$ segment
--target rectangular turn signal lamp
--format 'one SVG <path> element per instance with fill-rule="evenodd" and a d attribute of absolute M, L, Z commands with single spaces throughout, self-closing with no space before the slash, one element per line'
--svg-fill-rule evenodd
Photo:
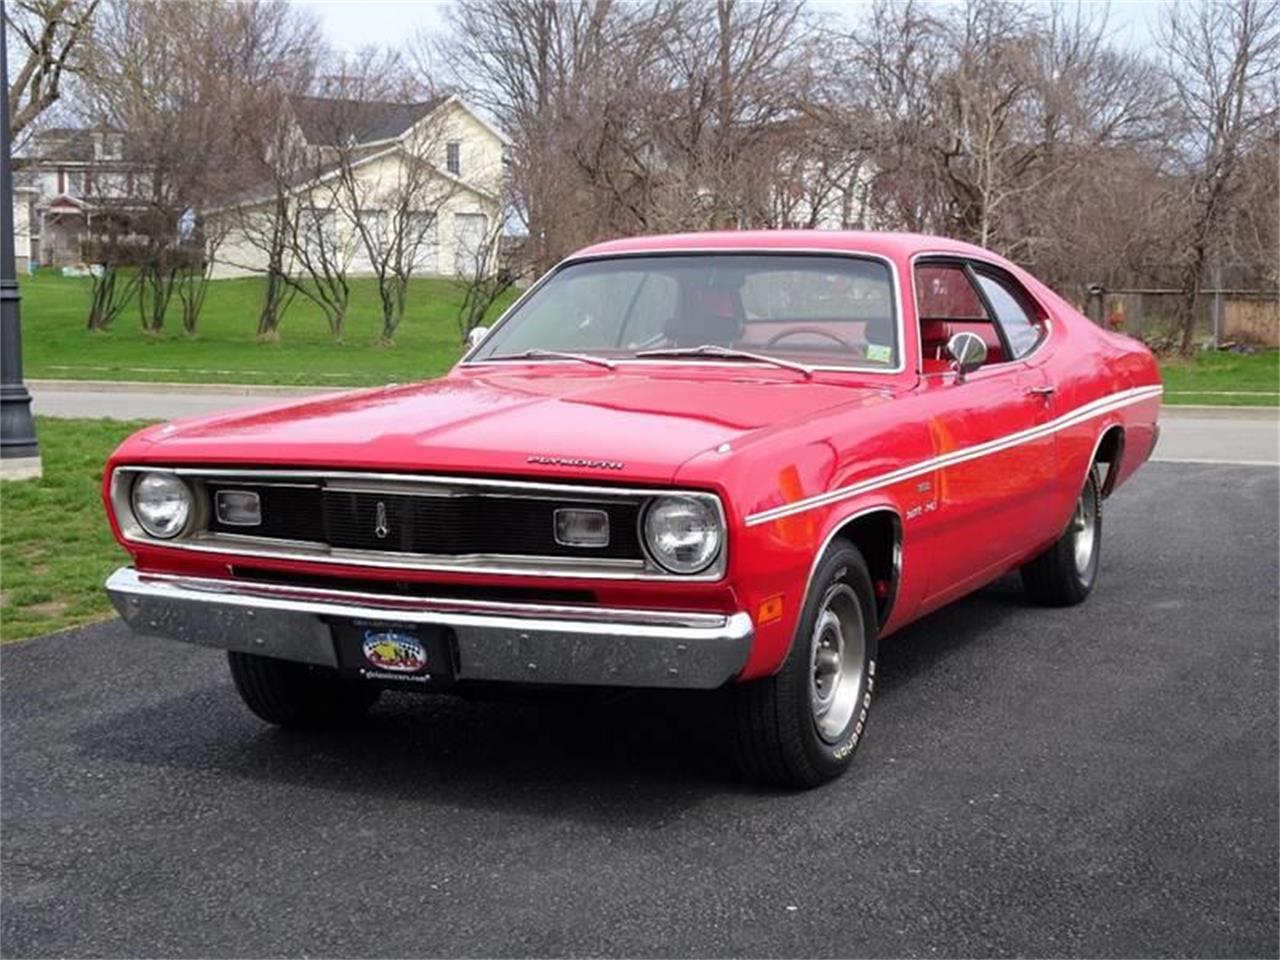
<path fill-rule="evenodd" d="M 608 546 L 610 541 L 609 516 L 604 510 L 573 508 L 560 508 L 554 512 L 555 539 L 558 544 L 565 546 L 587 548 L 600 548 Z"/>
<path fill-rule="evenodd" d="M 219 490 L 215 497 L 215 514 L 219 523 L 229 526 L 259 526 L 262 521 L 260 499 L 256 492 L 237 490 Z"/>

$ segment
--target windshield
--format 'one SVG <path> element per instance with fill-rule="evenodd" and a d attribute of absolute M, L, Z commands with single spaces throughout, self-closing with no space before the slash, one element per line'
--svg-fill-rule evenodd
<path fill-rule="evenodd" d="M 611 359 L 628 359 L 646 351 L 711 346 L 755 353 L 812 366 L 842 366 L 875 369 L 896 369 L 899 360 L 892 279 L 888 266 L 878 260 L 847 256 L 788 254 L 697 254 L 620 257 L 571 264 L 560 269 L 507 316 L 469 359 L 473 362 L 539 351 L 585 354 Z M 720 359 L 710 351 L 670 359 Z"/>

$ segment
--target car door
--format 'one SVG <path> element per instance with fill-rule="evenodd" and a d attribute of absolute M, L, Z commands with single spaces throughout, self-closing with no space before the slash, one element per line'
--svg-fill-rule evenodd
<path fill-rule="evenodd" d="M 937 606 L 986 582 L 1023 557 L 1046 536 L 1053 523 L 1041 508 L 1040 499 L 1054 472 L 1054 437 L 1047 427 L 1051 418 L 1051 390 L 1042 367 L 1034 361 L 1035 343 L 1025 329 L 1009 335 L 1000 320 L 1002 312 L 1015 321 L 1005 301 L 1011 296 L 984 266 L 960 259 L 918 260 L 915 269 L 917 313 L 921 329 L 922 363 L 921 391 L 932 401 L 927 405 L 936 467 L 930 482 L 935 486 L 926 521 L 931 545 L 926 606 Z M 944 350 L 947 340 L 962 329 L 980 335 L 989 350 L 985 364 L 963 377 L 951 370 Z"/>

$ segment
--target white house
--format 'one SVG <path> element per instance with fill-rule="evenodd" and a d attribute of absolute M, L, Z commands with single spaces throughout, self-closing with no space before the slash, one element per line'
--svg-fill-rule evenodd
<path fill-rule="evenodd" d="M 125 157 L 124 134 L 107 129 L 53 128 L 37 132 L 19 157 L 15 175 L 14 198 L 15 223 L 25 223 L 25 229 L 15 231 L 15 257 L 44 266 L 74 265 L 81 262 L 80 246 L 97 217 L 126 215 L 140 205 L 136 198 L 148 188 L 147 172 Z"/>
<path fill-rule="evenodd" d="M 293 128 L 287 140 L 291 157 L 288 193 L 294 216 L 311 232 L 319 255 L 334 258 L 352 276 L 375 272 L 370 247 L 413 235 L 412 261 L 415 273 L 448 276 L 472 274 L 497 246 L 491 241 L 502 228 L 501 194 L 506 137 L 460 99 L 452 96 L 414 104 L 342 100 L 334 98 L 296 97 L 291 100 Z M 259 225 L 270 220 L 278 192 L 269 180 L 209 217 L 221 239 L 214 253 L 214 277 L 234 277 L 266 272 L 267 252 Z"/>

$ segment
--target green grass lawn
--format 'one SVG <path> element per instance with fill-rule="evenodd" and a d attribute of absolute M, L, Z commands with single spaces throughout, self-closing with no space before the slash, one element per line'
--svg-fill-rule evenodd
<path fill-rule="evenodd" d="M 1244 406 L 1280 406 L 1280 351 L 1271 350 L 1251 355 L 1244 355 L 1225 352 L 1203 352 L 1188 360 L 1170 359 L 1162 361 L 1161 370 L 1166 390 L 1163 402 L 1171 404 L 1198 404 Z"/>
<path fill-rule="evenodd" d="M 392 348 L 375 346 L 381 327 L 376 286 L 371 278 L 353 278 L 351 303 L 344 343 L 334 343 L 321 311 L 303 297 L 296 297 L 281 323 L 279 342 L 257 343 L 256 330 L 263 280 L 256 278 L 214 281 L 195 337 L 184 334 L 176 298 L 170 309 L 163 336 L 142 334 L 136 306 L 129 305 L 106 333 L 89 333 L 85 328 L 91 285 L 89 278 L 66 278 L 49 271 L 21 279 L 25 374 L 30 378 L 303 384 L 368 385 L 421 379 L 443 373 L 461 353 L 455 317 L 463 292 L 458 282 L 436 278 L 417 279 L 411 285 L 407 310 Z M 511 302 L 511 293 L 495 309 L 495 313 Z"/>
<path fill-rule="evenodd" d="M 126 435 L 144 426 L 144 422 L 39 418 L 37 427 L 43 459 L 43 477 L 35 481 L 0 481 L 0 641 L 8 642 L 95 620 L 113 612 L 102 587 L 107 574 L 129 559 L 111 535 L 99 493 L 104 463 L 112 450 Z"/>

